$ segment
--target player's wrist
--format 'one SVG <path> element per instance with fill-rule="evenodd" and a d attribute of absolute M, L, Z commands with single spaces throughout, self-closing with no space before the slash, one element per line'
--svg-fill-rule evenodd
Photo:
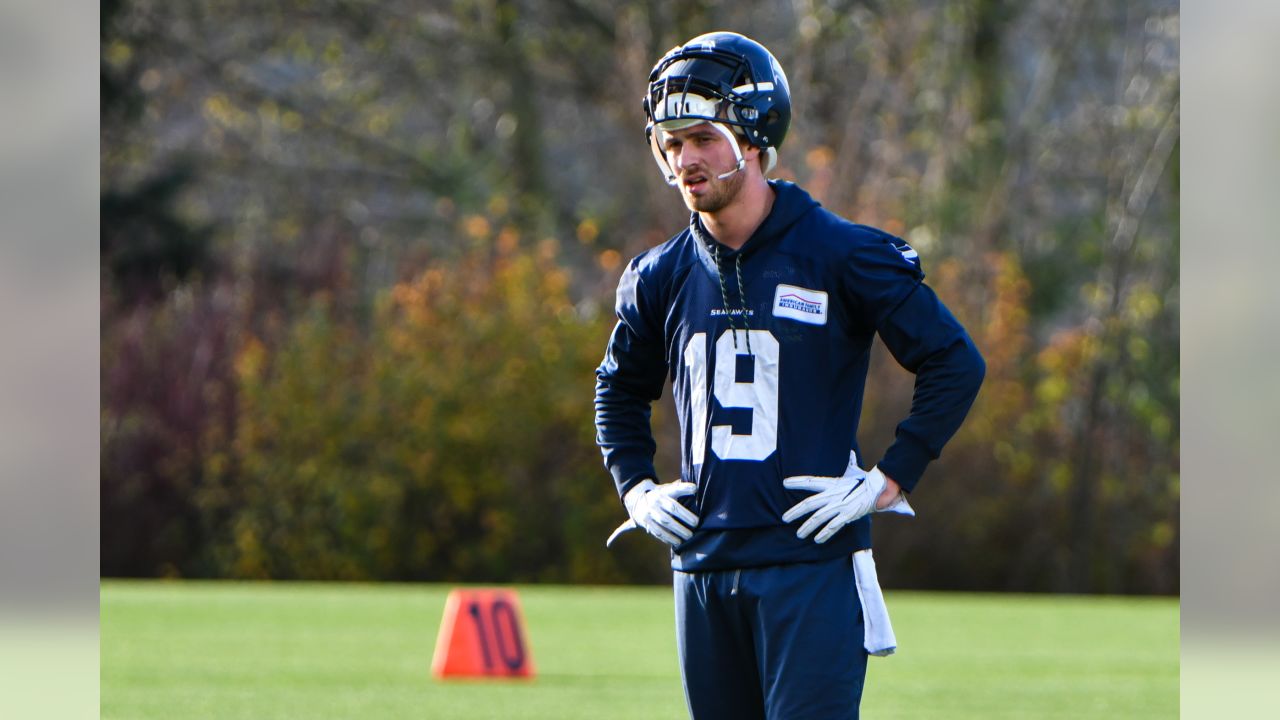
<path fill-rule="evenodd" d="M 653 490 L 656 486 L 655 482 L 651 479 L 645 478 L 627 491 L 623 498 L 624 505 L 632 517 L 636 518 L 638 510 L 637 507 L 644 495 Z"/>
<path fill-rule="evenodd" d="M 876 500 L 875 507 L 877 511 L 886 509 L 894 504 L 898 500 L 902 493 L 901 486 L 891 477 L 881 471 L 885 484 L 883 489 Z"/>

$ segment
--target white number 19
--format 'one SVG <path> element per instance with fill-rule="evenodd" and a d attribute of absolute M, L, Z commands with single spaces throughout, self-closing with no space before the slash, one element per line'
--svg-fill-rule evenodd
<path fill-rule="evenodd" d="M 736 382 L 737 355 L 747 355 L 747 343 L 740 341 L 735 349 L 732 330 L 725 330 L 715 344 L 716 358 L 713 391 L 715 397 L 724 408 L 746 408 L 752 411 L 750 435 L 733 434 L 730 424 L 716 425 L 711 428 L 712 450 L 719 459 L 762 461 L 777 449 L 779 343 L 768 330 L 750 330 L 750 345 L 754 359 L 753 378 L 751 382 Z M 689 369 L 692 418 L 692 461 L 696 466 L 705 460 L 705 430 L 708 419 L 706 333 L 695 333 L 684 350 L 684 360 Z"/>

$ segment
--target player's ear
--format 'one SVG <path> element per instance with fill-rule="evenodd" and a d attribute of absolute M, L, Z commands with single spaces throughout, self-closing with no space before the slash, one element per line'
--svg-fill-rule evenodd
<path fill-rule="evenodd" d="M 762 173 L 764 169 L 763 160 L 764 156 L 760 148 L 754 146 L 739 137 L 738 140 L 742 156 L 745 162 L 749 163 L 757 161 L 761 162 L 761 166 Z"/>

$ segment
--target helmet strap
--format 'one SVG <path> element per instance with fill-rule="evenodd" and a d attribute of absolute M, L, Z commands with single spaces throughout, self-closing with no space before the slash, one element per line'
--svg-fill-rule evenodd
<path fill-rule="evenodd" d="M 658 138 L 661 131 L 655 126 L 650 133 L 650 145 L 654 158 L 668 185 L 674 187 L 679 183 L 676 175 L 665 158 L 665 155 L 660 148 Z"/>
<path fill-rule="evenodd" d="M 764 164 L 763 173 L 766 175 L 776 167 L 778 162 L 778 153 L 776 148 L 771 146 L 765 149 L 766 159 Z"/>
<path fill-rule="evenodd" d="M 721 123 L 715 122 L 709 124 L 720 132 L 725 136 L 733 150 L 735 155 L 736 161 L 735 167 L 731 170 L 716 177 L 722 180 L 728 178 L 740 171 L 745 167 L 745 160 L 742 155 L 737 138 L 728 127 Z"/>

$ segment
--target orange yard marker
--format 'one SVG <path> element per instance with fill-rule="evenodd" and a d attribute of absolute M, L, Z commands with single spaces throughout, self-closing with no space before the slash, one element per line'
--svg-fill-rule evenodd
<path fill-rule="evenodd" d="M 436 678 L 465 677 L 513 677 L 532 678 L 535 674 L 531 651 L 524 630 L 523 618 L 517 593 L 513 590 L 495 588 L 453 589 L 447 598 L 444 614 L 433 656 L 432 673 Z"/>

